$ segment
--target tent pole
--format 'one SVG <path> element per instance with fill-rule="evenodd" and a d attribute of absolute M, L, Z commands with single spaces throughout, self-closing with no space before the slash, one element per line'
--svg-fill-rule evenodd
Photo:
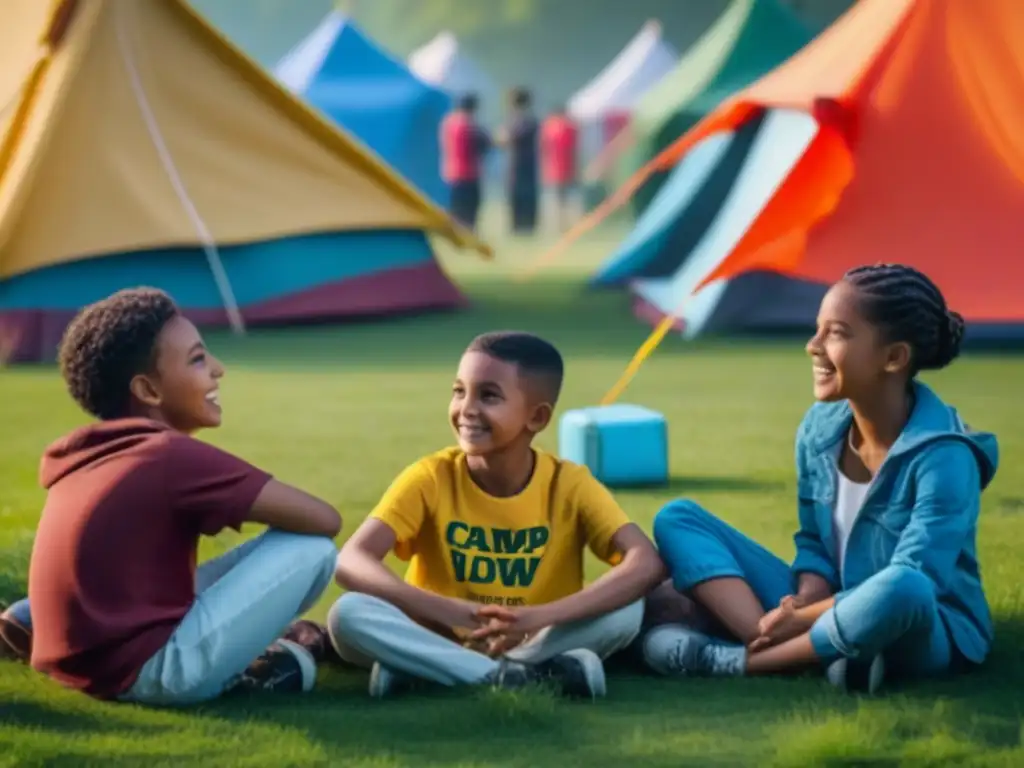
<path fill-rule="evenodd" d="M 217 246 L 213 237 L 188 194 L 160 131 L 132 57 L 124 27 L 123 9 L 128 6 L 122 5 L 116 21 L 116 32 L 124 63 L 139 107 L 157 152 L 176 192 L 199 237 L 232 330 L 239 335 L 245 335 L 246 326 Z"/>

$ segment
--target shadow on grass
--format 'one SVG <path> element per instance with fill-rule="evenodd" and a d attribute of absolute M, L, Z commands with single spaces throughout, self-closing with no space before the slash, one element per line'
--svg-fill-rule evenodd
<path fill-rule="evenodd" d="M 816 675 L 790 679 L 668 680 L 625 666 L 609 664 L 609 697 L 595 704 L 559 701 L 544 693 L 441 689 L 378 701 L 367 697 L 367 672 L 325 668 L 314 695 L 229 696 L 201 708 L 182 711 L 187 719 L 175 719 L 173 727 L 127 706 L 112 719 L 109 712 L 52 710 L 44 703 L 20 703 L 0 706 L 2 721 L 22 729 L 38 729 L 57 738 L 79 732 L 107 734 L 134 728 L 160 752 L 172 730 L 179 732 L 184 746 L 201 734 L 222 744 L 243 729 L 254 747 L 289 734 L 290 743 L 331 764 L 440 766 L 454 764 L 525 766 L 574 764 L 617 765 L 638 761 L 654 766 L 775 764 L 810 765 L 854 764 L 899 765 L 916 755 L 930 764 L 954 763 L 965 749 L 977 758 L 1013 755 L 1020 747 L 1024 663 L 1018 651 L 1024 641 L 1024 616 L 998 620 L 996 648 L 989 662 L 979 670 L 946 680 L 893 687 L 880 697 L 842 696 Z M 115 749 L 110 764 L 120 763 Z"/>

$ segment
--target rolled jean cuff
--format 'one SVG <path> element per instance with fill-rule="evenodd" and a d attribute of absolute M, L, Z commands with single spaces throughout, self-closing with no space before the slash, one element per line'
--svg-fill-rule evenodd
<path fill-rule="evenodd" d="M 688 568 L 685 573 L 673 575 L 673 584 L 676 590 L 682 592 L 688 591 L 704 582 L 724 578 L 733 578 L 746 579 L 745 574 L 735 567 L 704 566 L 695 568 Z"/>
<path fill-rule="evenodd" d="M 841 657 L 848 657 L 856 655 L 850 652 L 840 633 L 835 617 L 834 609 L 830 609 L 817 620 L 810 629 L 809 636 L 815 653 L 823 663 L 829 663 Z"/>

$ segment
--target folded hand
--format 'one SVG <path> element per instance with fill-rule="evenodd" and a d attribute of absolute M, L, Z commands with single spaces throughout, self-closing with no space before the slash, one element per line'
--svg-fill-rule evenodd
<path fill-rule="evenodd" d="M 766 613 L 760 620 L 758 626 L 759 636 L 749 644 L 748 651 L 755 652 L 780 643 L 798 636 L 809 630 L 807 622 L 797 611 L 798 607 L 797 600 L 790 595 L 782 598 L 778 607 Z"/>

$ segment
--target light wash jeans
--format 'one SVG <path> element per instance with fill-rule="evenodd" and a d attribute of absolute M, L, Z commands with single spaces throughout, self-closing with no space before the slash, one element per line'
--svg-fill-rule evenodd
<path fill-rule="evenodd" d="M 360 593 L 349 592 L 343 595 L 329 611 L 328 626 L 332 642 L 342 659 L 353 665 L 368 668 L 376 661 L 393 670 L 418 678 L 449 686 L 480 683 L 500 667 L 499 661 L 454 642 L 417 623 L 397 607 L 381 599 Z M 527 663 L 539 663 L 571 650 L 589 649 L 603 659 L 629 646 L 639 633 L 645 605 L 641 600 L 605 615 L 585 621 L 546 628 L 505 655 L 508 660 Z"/>
<path fill-rule="evenodd" d="M 133 686 L 119 699 L 157 706 L 194 704 L 213 699 L 235 686 L 244 670 L 287 630 L 292 622 L 312 607 L 331 581 L 338 550 L 331 539 L 270 529 L 220 556 L 198 565 L 196 576 L 196 600 L 165 646 L 146 662 Z M 16 617 L 28 626 L 32 625 L 28 599 L 15 603 Z"/>
<path fill-rule="evenodd" d="M 120 698 L 149 705 L 188 705 L 214 699 L 236 685 L 245 669 L 288 629 L 289 625 L 314 605 L 332 579 L 338 551 L 332 539 L 285 532 L 272 529 L 199 566 L 196 579 L 196 600 L 166 645 L 144 665 L 133 687 Z"/>
<path fill-rule="evenodd" d="M 934 585 L 924 574 L 904 566 L 888 566 L 852 590 L 815 622 L 809 634 L 816 653 L 825 665 L 842 657 L 867 660 L 880 652 L 886 657 L 887 669 L 894 675 L 913 677 L 940 675 L 950 669 L 955 651 L 939 614 Z M 783 596 L 795 593 L 794 576 L 788 564 L 691 500 L 677 500 L 665 506 L 654 521 L 654 538 L 677 589 L 685 593 L 701 582 L 724 577 L 737 577 L 746 581 L 766 611 L 778 606 Z"/>

